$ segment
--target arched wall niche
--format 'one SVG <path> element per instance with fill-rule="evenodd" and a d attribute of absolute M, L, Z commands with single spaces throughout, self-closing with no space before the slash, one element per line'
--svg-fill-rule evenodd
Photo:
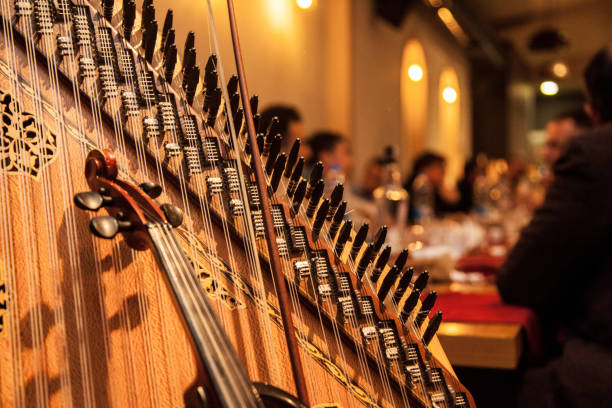
<path fill-rule="evenodd" d="M 432 147 L 437 151 L 445 156 L 447 160 L 447 170 L 446 179 L 448 183 L 461 177 L 466 153 L 462 136 L 461 112 L 463 101 L 462 91 L 457 74 L 454 68 L 450 67 L 446 67 L 441 72 L 438 85 L 438 119 L 439 127 L 436 137 L 432 142 Z"/>
<path fill-rule="evenodd" d="M 402 133 L 401 144 L 404 157 L 412 157 L 422 151 L 426 147 L 427 106 L 429 73 L 423 47 L 417 39 L 411 39 L 406 42 L 403 52 L 400 75 L 402 122 Z M 404 172 L 408 172 L 409 168 L 403 168 Z M 402 164 L 406 166 L 407 162 L 403 160 Z"/>

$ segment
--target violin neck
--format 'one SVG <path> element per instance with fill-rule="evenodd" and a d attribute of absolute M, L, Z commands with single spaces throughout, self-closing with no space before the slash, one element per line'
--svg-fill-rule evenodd
<path fill-rule="evenodd" d="M 190 332 L 196 349 L 203 363 L 218 398 L 222 406 L 259 407 L 259 399 L 254 392 L 252 385 L 244 368 L 238 359 L 231 343 L 227 336 L 206 296 L 192 265 L 179 245 L 170 225 L 166 224 L 151 224 L 147 227 L 157 258 L 165 273 L 166 280 L 171 289 L 186 326 Z"/>

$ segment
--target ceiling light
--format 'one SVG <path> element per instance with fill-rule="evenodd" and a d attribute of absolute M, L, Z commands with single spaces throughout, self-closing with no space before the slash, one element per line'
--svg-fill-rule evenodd
<path fill-rule="evenodd" d="M 313 1 L 311 0 L 296 0 L 299 7 L 303 9 L 305 9 L 309 8 L 312 4 Z"/>
<path fill-rule="evenodd" d="M 555 95 L 559 92 L 559 87 L 557 83 L 553 81 L 543 81 L 540 86 L 540 90 L 542 94 L 550 96 Z"/>
<path fill-rule="evenodd" d="M 555 62 L 552 67 L 552 71 L 555 76 L 559 78 L 563 78 L 567 76 L 568 72 L 568 67 L 565 63 L 561 62 Z"/>
<path fill-rule="evenodd" d="M 442 92 L 442 96 L 444 100 L 448 103 L 453 103 L 456 101 L 457 97 L 457 93 L 455 89 L 451 87 L 446 87 Z"/>
<path fill-rule="evenodd" d="M 420 65 L 416 64 L 412 64 L 408 69 L 408 75 L 411 80 L 415 82 L 416 82 L 420 81 L 423 77 L 423 71 Z"/>

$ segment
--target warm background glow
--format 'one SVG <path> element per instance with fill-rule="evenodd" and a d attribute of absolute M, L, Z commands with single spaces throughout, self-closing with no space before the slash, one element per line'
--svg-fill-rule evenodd
<path fill-rule="evenodd" d="M 421 80 L 423 77 L 423 71 L 421 67 L 417 64 L 414 64 L 409 67 L 408 72 L 409 78 L 413 81 L 417 82 Z"/>
<path fill-rule="evenodd" d="M 563 78 L 567 76 L 568 72 L 568 68 L 566 64 L 562 62 L 555 62 L 557 63 L 553 64 L 552 69 L 553 74 L 559 78 Z"/>
<path fill-rule="evenodd" d="M 453 103 L 455 102 L 457 98 L 457 94 L 454 88 L 450 87 L 448 87 L 443 90 L 442 95 L 443 99 L 448 103 Z"/>
<path fill-rule="evenodd" d="M 309 8 L 312 4 L 313 1 L 311 0 L 297 0 L 297 3 L 300 8 L 305 9 Z"/>
<path fill-rule="evenodd" d="M 540 86 L 540 90 L 542 94 L 551 96 L 557 94 L 559 90 L 559 87 L 557 83 L 553 81 L 543 81 Z"/>

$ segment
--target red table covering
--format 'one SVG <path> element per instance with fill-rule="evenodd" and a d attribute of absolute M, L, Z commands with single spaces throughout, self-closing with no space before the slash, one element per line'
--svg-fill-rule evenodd
<path fill-rule="evenodd" d="M 539 323 L 535 314 L 529 308 L 504 304 L 497 293 L 478 294 L 450 292 L 439 294 L 431 315 L 439 310 L 443 311 L 443 320 L 449 322 L 506 323 L 520 324 L 525 332 L 530 353 L 534 358 L 541 354 L 541 336 Z"/>

